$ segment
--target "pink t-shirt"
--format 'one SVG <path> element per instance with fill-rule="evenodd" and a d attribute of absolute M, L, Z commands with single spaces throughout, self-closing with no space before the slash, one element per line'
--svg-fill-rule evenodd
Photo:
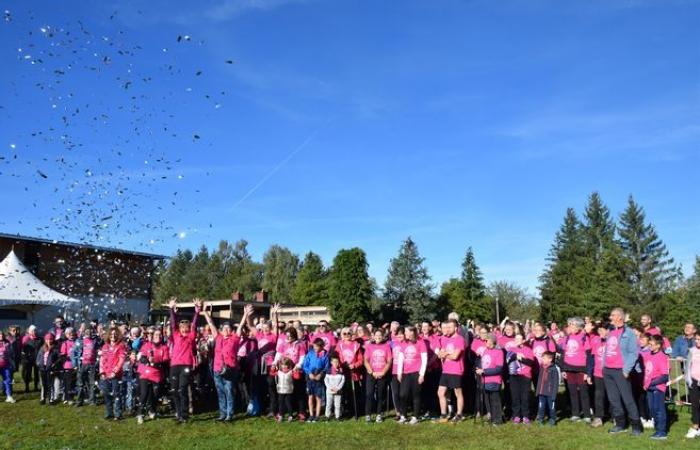
<path fill-rule="evenodd" d="M 504 362 L 504 355 L 503 350 L 496 348 L 491 349 L 486 349 L 481 358 L 481 368 L 485 370 L 503 366 Z M 499 373 L 494 375 L 484 375 L 483 380 L 484 384 L 498 383 L 499 385 L 502 381 L 502 371 L 499 371 Z"/>
<path fill-rule="evenodd" d="M 606 343 L 602 338 L 598 336 L 591 337 L 591 351 L 593 355 L 594 359 L 594 365 L 593 376 L 597 378 L 603 378 L 603 357 L 605 353 Z"/>
<path fill-rule="evenodd" d="M 407 342 L 404 341 L 400 342 L 394 340 L 392 348 L 393 361 L 392 368 L 392 375 L 398 375 L 398 370 L 399 356 Z"/>
<path fill-rule="evenodd" d="M 81 357 L 83 365 L 91 365 L 96 363 L 96 342 L 95 338 L 91 338 L 86 336 L 82 338 L 82 357 Z"/>
<path fill-rule="evenodd" d="M 265 359 L 265 365 L 271 365 L 274 359 L 274 353 L 276 349 L 278 339 L 277 334 L 273 333 L 266 334 L 262 332 L 258 332 L 256 335 L 260 356 L 260 357 Z"/>
<path fill-rule="evenodd" d="M 459 351 L 459 356 L 454 360 L 446 358 L 442 361 L 442 373 L 452 375 L 463 375 L 464 371 L 464 352 L 466 345 L 464 338 L 456 333 L 449 337 L 445 336 L 441 336 L 439 340 L 439 348 L 444 351 L 451 354 L 456 351 Z"/>
<path fill-rule="evenodd" d="M 423 339 L 419 338 L 415 343 L 411 342 L 406 342 L 403 347 L 402 351 L 403 357 L 403 373 L 406 374 L 416 373 L 420 371 L 421 363 L 421 354 L 425 354 L 427 359 L 427 350 L 425 342 Z"/>
<path fill-rule="evenodd" d="M 355 341 L 339 341 L 336 346 L 336 351 L 340 358 L 341 363 L 348 365 L 359 362 L 358 357 L 358 353 L 361 347 L 359 343 Z"/>
<path fill-rule="evenodd" d="M 9 358 L 11 343 L 8 341 L 0 341 L 0 368 L 5 368 L 10 366 L 11 362 Z"/>
<path fill-rule="evenodd" d="M 530 342 L 534 357 L 538 367 L 542 364 L 542 356 L 546 351 L 555 352 L 556 348 L 554 343 L 552 339 L 547 336 L 542 339 L 533 338 Z"/>
<path fill-rule="evenodd" d="M 497 343 L 499 347 L 507 352 L 512 351 L 516 347 L 515 340 L 514 336 L 508 336 L 501 334 L 497 338 Z"/>
<path fill-rule="evenodd" d="M 478 357 L 480 358 L 486 350 L 487 349 L 486 345 L 486 341 L 481 339 L 477 337 L 472 342 L 470 347 L 472 352 Z"/>
<path fill-rule="evenodd" d="M 624 330 L 624 326 L 610 331 L 606 340 L 605 355 L 605 367 L 615 369 L 622 369 L 624 366 L 624 361 L 620 347 L 620 338 Z"/>
<path fill-rule="evenodd" d="M 590 348 L 590 343 L 585 332 L 582 331 L 576 334 L 571 334 L 566 336 L 561 340 L 560 344 L 563 348 L 564 352 L 564 363 L 567 365 L 577 367 L 586 367 L 587 356 L 586 353 Z"/>
<path fill-rule="evenodd" d="M 296 365 L 298 364 L 302 357 L 306 355 L 306 348 L 305 344 L 301 341 L 297 341 L 290 343 L 285 340 L 278 344 L 278 351 L 282 357 L 288 358 Z"/>
<path fill-rule="evenodd" d="M 371 342 L 367 342 L 365 345 L 365 356 L 373 372 L 381 372 L 385 368 L 392 351 L 391 346 L 386 342 L 378 344 Z"/>
<path fill-rule="evenodd" d="M 655 353 L 651 352 L 645 352 L 641 354 L 644 364 L 644 389 L 647 390 L 651 387 L 651 382 L 655 379 L 669 374 L 669 368 L 668 357 L 661 351 Z M 653 386 L 659 391 L 664 392 L 666 391 L 666 385 L 664 383 Z"/>
<path fill-rule="evenodd" d="M 335 336 L 332 332 L 328 332 L 324 333 L 317 332 L 310 335 L 310 344 L 318 338 L 322 339 L 324 342 L 324 349 L 326 352 L 330 352 L 332 348 L 336 346 L 336 340 Z"/>
<path fill-rule="evenodd" d="M 237 354 L 241 340 L 237 334 L 232 334 L 225 338 L 222 334 L 218 333 L 214 341 L 215 343 L 214 351 L 213 368 L 214 372 L 220 372 L 224 367 L 224 365 L 231 367 L 237 367 Z"/>
<path fill-rule="evenodd" d="M 511 351 L 517 355 L 522 355 L 522 358 L 534 361 L 534 354 L 532 348 L 527 345 L 523 345 L 521 346 L 517 346 Z M 517 371 L 517 375 L 519 375 L 528 378 L 532 378 L 532 366 L 522 363 L 518 365 Z"/>
<path fill-rule="evenodd" d="M 426 348 L 428 353 L 428 359 L 427 370 L 435 370 L 440 368 L 441 364 L 440 360 L 435 353 L 435 349 L 440 348 L 440 339 L 442 336 L 437 334 L 433 334 L 428 336 L 423 335 L 422 338 L 426 344 Z"/>
<path fill-rule="evenodd" d="M 71 351 L 75 344 L 75 340 L 66 340 L 61 344 L 60 353 L 65 359 L 63 365 L 63 369 L 72 369 L 73 367 L 70 356 L 71 355 Z"/>

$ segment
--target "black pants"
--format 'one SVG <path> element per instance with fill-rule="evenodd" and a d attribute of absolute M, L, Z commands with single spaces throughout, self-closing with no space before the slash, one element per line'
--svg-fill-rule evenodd
<path fill-rule="evenodd" d="M 170 373 L 170 386 L 174 405 L 176 413 L 176 417 L 184 419 L 188 418 L 189 410 L 189 388 L 191 380 L 191 370 L 190 366 L 184 365 L 171 366 Z"/>
<path fill-rule="evenodd" d="M 616 424 L 621 427 L 626 427 L 626 417 L 628 417 L 633 427 L 640 428 L 640 423 L 639 414 L 632 390 L 630 382 L 623 374 L 622 369 L 616 369 L 604 368 L 603 371 L 606 393 L 611 406 L 612 414 Z M 625 416 L 625 409 L 627 414 Z"/>
<path fill-rule="evenodd" d="M 498 424 L 502 424 L 503 420 L 503 414 L 501 400 L 500 390 L 490 391 L 492 390 L 485 390 L 484 394 L 486 399 L 487 408 L 490 415 L 491 423 Z"/>
<path fill-rule="evenodd" d="M 61 374 L 62 379 L 64 387 L 64 401 L 73 401 L 74 389 L 75 371 L 72 369 L 64 369 Z"/>
<path fill-rule="evenodd" d="M 392 375 L 390 384 L 391 392 L 391 398 L 393 406 L 398 414 L 401 408 L 400 389 L 401 382 L 400 384 L 396 375 Z"/>
<path fill-rule="evenodd" d="M 417 373 L 403 374 L 400 386 L 400 390 L 401 408 L 400 412 L 402 416 L 406 416 L 409 408 L 409 402 L 412 406 L 413 415 L 417 417 L 420 415 L 421 395 L 421 386 L 418 382 L 419 374 Z"/>
<path fill-rule="evenodd" d="M 441 372 L 440 370 L 433 370 L 426 372 L 423 385 L 421 387 L 421 403 L 426 412 L 435 417 L 440 415 L 440 408 L 437 393 Z"/>
<path fill-rule="evenodd" d="M 266 388 L 269 399 L 269 412 L 273 414 L 278 412 L 277 398 L 278 394 L 277 394 L 275 377 L 270 375 L 265 375 L 264 378 L 266 384 Z"/>
<path fill-rule="evenodd" d="M 353 381 L 351 372 L 347 371 L 345 374 L 345 380 L 343 390 L 343 398 L 342 402 L 344 402 L 343 411 L 352 411 L 354 417 L 359 416 L 364 409 L 362 404 L 363 398 L 362 394 L 363 390 L 361 383 L 358 381 Z M 357 411 L 355 411 L 355 407 L 357 407 Z"/>
<path fill-rule="evenodd" d="M 87 398 L 90 403 L 95 403 L 95 391 L 96 369 L 96 365 L 83 365 L 78 369 L 77 376 L 77 401 L 81 403 Z"/>
<path fill-rule="evenodd" d="M 486 403 L 486 397 L 484 389 L 483 382 L 481 376 L 475 377 L 474 389 L 474 411 L 476 415 L 483 415 L 487 413 L 488 409 Z"/>
<path fill-rule="evenodd" d="M 639 414 L 641 419 L 649 419 L 650 417 L 646 396 L 646 392 L 643 387 L 643 381 L 644 375 L 640 373 L 633 372 L 629 374 L 629 378 Z"/>
<path fill-rule="evenodd" d="M 279 402 L 279 415 L 289 414 L 293 413 L 292 412 L 292 400 L 293 394 L 279 394 L 278 404 Z"/>
<path fill-rule="evenodd" d="M 53 400 L 53 376 L 51 370 L 40 370 L 40 379 L 42 387 L 42 400 L 45 400 L 47 403 Z"/>
<path fill-rule="evenodd" d="M 297 414 L 305 414 L 306 410 L 306 406 L 307 398 L 305 385 L 306 383 L 304 377 L 302 373 L 302 377 L 293 380 L 294 390 L 293 395 L 295 400 L 297 404 Z"/>
<path fill-rule="evenodd" d="M 595 417 L 602 420 L 605 418 L 606 407 L 606 396 L 604 379 L 602 378 L 594 377 L 594 401 Z"/>
<path fill-rule="evenodd" d="M 386 390 L 387 376 L 377 379 L 375 379 L 369 372 L 366 377 L 365 387 L 366 385 L 365 396 L 365 415 L 371 415 L 374 411 L 377 414 L 382 414 L 385 394 Z"/>
<path fill-rule="evenodd" d="M 25 390 L 29 392 L 29 386 L 31 381 L 33 381 L 35 391 L 37 390 L 40 382 L 39 369 L 37 365 L 33 362 L 27 361 L 22 366 L 22 377 L 25 384 Z"/>
<path fill-rule="evenodd" d="M 582 374 L 571 372 L 566 373 L 581 379 L 577 382 L 572 382 L 567 379 L 566 383 L 568 390 L 570 399 L 571 413 L 572 417 L 578 417 L 591 418 L 589 392 L 587 383 L 582 380 Z"/>
<path fill-rule="evenodd" d="M 691 406 L 692 418 L 692 424 L 697 426 L 700 425 L 700 386 L 695 385 L 694 387 L 688 389 L 690 406 Z"/>
<path fill-rule="evenodd" d="M 139 405 L 138 407 L 139 415 L 143 416 L 146 413 L 155 413 L 158 397 L 158 384 L 145 379 L 139 379 Z"/>
<path fill-rule="evenodd" d="M 530 388 L 531 380 L 526 377 L 518 375 L 513 375 L 510 379 L 510 387 L 512 403 L 512 414 L 513 418 L 529 418 L 529 411 Z"/>

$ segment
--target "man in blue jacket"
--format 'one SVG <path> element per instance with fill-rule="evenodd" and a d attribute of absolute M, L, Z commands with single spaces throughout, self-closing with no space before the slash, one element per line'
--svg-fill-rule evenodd
<path fill-rule="evenodd" d="M 674 341 L 672 348 L 672 352 L 671 356 L 677 360 L 681 361 L 685 361 L 689 349 L 693 344 L 694 336 L 696 331 L 696 327 L 692 322 L 687 322 L 684 326 L 684 334 L 677 337 Z"/>
<path fill-rule="evenodd" d="M 637 339 L 632 329 L 625 324 L 625 311 L 621 308 L 614 308 L 611 312 L 609 317 L 612 327 L 608 335 L 602 360 L 603 375 L 606 391 L 610 403 L 615 425 L 608 431 L 614 434 L 626 431 L 626 419 L 628 418 L 631 425 L 633 437 L 642 433 L 642 425 L 629 378 L 630 373 L 634 368 L 638 360 L 639 350 Z"/>

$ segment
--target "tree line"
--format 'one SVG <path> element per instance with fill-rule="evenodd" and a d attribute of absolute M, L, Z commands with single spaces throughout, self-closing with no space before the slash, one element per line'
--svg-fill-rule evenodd
<path fill-rule="evenodd" d="M 248 241 L 242 240 L 232 243 L 222 240 L 212 252 L 204 246 L 197 252 L 181 250 L 157 268 L 153 290 L 157 304 L 172 296 L 183 298 L 225 299 L 238 290 L 248 299 L 264 288 L 272 300 L 290 304 L 327 306 L 336 322 L 397 320 L 403 323 L 443 317 L 450 311 L 456 311 L 464 318 L 493 323 L 507 316 L 521 320 L 538 318 L 547 321 L 561 321 L 573 315 L 601 318 L 614 306 L 624 306 L 634 314 L 651 313 L 663 327 L 679 330 L 685 320 L 700 321 L 700 258 L 696 258 L 693 275 L 686 280 L 641 207 L 630 197 L 626 208 L 616 221 L 598 193 L 592 193 L 580 217 L 572 207 L 567 210 L 550 250 L 544 272 L 540 275 L 539 296 L 533 295 L 515 283 L 504 280 L 485 281 L 471 247 L 466 249 L 460 275 L 443 282 L 439 288 L 434 284 L 416 243 L 409 237 L 402 242 L 397 255 L 391 259 L 386 279 L 382 287 L 369 274 L 366 253 L 360 248 L 341 249 L 329 266 L 325 266 L 320 256 L 310 251 L 302 259 L 285 246 L 273 245 L 265 252 L 261 261 L 255 261 L 247 251 Z"/>

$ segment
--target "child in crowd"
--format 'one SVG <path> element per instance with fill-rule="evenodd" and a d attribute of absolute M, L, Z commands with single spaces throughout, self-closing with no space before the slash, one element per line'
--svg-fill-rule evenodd
<path fill-rule="evenodd" d="M 294 364 L 290 358 L 283 358 L 280 363 L 280 367 L 275 374 L 276 385 L 276 389 L 278 396 L 278 402 L 277 402 L 279 409 L 276 421 L 281 422 L 286 414 L 289 415 L 287 419 L 290 423 L 293 419 L 292 410 L 292 399 L 294 391 L 294 387 L 293 372 Z"/>
<path fill-rule="evenodd" d="M 482 377 L 483 387 L 490 420 L 492 425 L 497 426 L 502 424 L 501 387 L 503 380 L 502 372 L 503 374 L 504 357 L 503 350 L 496 347 L 496 337 L 490 333 L 486 339 L 486 348 L 481 357 L 481 367 L 474 371 Z"/>
<path fill-rule="evenodd" d="M 666 383 L 669 379 L 669 367 L 668 358 L 663 351 L 663 338 L 659 335 L 652 335 L 650 338 L 650 351 L 642 353 L 644 365 L 644 388 L 646 392 L 646 397 L 648 405 L 649 415 L 653 418 L 655 431 L 651 438 L 657 440 L 664 440 L 667 438 L 666 421 L 666 410 L 665 399 Z"/>
<path fill-rule="evenodd" d="M 343 370 L 340 365 L 340 360 L 338 356 L 334 354 L 331 358 L 331 365 L 324 379 L 324 381 L 326 388 L 326 409 L 325 414 L 327 419 L 331 419 L 331 414 L 334 410 L 336 419 L 340 421 L 341 417 L 342 391 L 345 381 L 345 377 L 343 373 Z"/>
<path fill-rule="evenodd" d="M 689 390 L 689 400 L 691 404 L 692 416 L 692 425 L 685 438 L 693 438 L 700 437 L 700 330 L 694 334 L 694 345 L 690 346 L 686 360 L 685 369 L 685 381 Z"/>
<path fill-rule="evenodd" d="M 73 401 L 75 378 L 77 368 L 73 365 L 73 361 L 71 357 L 73 348 L 76 342 L 76 335 L 74 329 L 71 327 L 67 327 L 64 334 L 65 338 L 60 346 L 60 356 L 62 363 L 62 370 L 63 392 L 64 404 L 72 405 Z"/>
<path fill-rule="evenodd" d="M 320 415 L 321 407 L 325 391 L 323 382 L 323 378 L 328 368 L 329 364 L 328 352 L 325 349 L 326 344 L 324 340 L 317 336 L 313 342 L 313 351 L 309 352 L 306 356 L 303 363 L 303 370 L 307 377 L 306 390 L 307 391 L 309 412 L 310 416 L 308 421 L 311 423 L 317 422 Z"/>
<path fill-rule="evenodd" d="M 559 385 L 559 373 L 558 369 L 554 363 L 555 355 L 553 352 L 547 351 L 542 354 L 537 386 L 538 410 L 536 421 L 541 425 L 544 424 L 545 415 L 548 414 L 550 426 L 556 426 L 556 397 Z"/>
<path fill-rule="evenodd" d="M 47 403 L 52 404 L 56 399 L 57 393 L 54 392 L 54 385 L 53 380 L 59 361 L 59 349 L 56 343 L 55 336 L 51 333 L 47 333 L 44 337 L 44 343 L 37 353 L 36 360 L 36 364 L 39 370 L 41 385 L 40 405 Z"/>

